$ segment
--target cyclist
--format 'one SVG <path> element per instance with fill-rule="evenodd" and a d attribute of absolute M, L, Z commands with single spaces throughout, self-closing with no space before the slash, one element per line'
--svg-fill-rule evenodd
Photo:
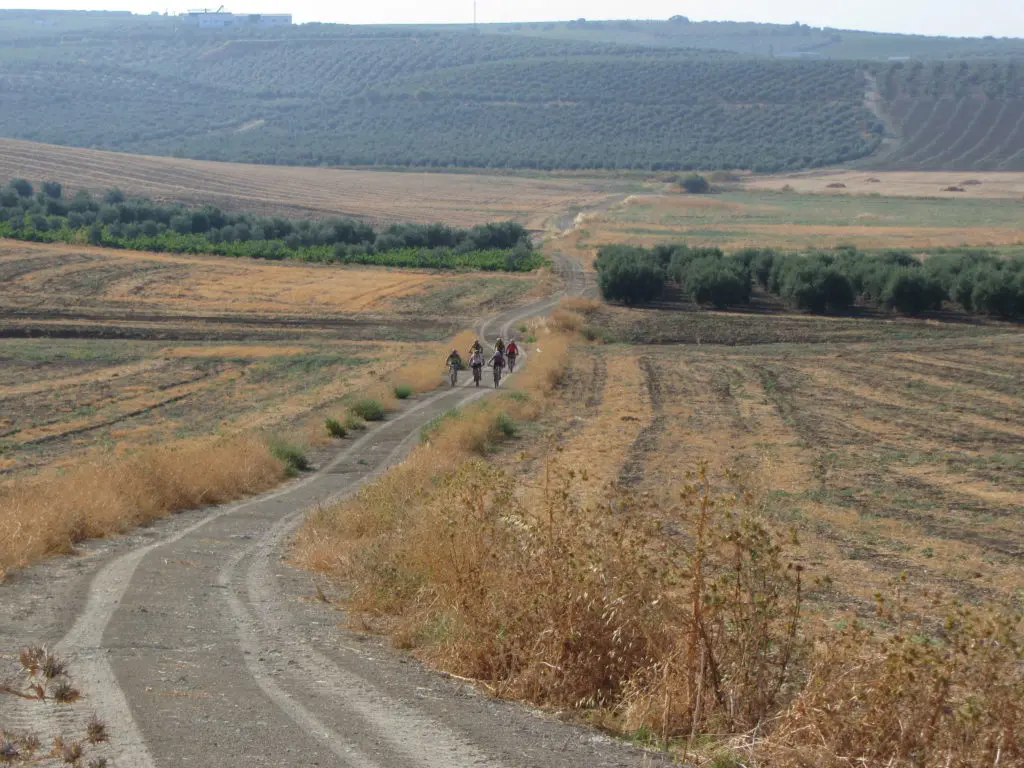
<path fill-rule="evenodd" d="M 469 357 L 469 364 L 472 370 L 474 382 L 478 387 L 482 376 L 482 369 L 485 363 L 482 351 L 476 351 Z"/>
<path fill-rule="evenodd" d="M 483 347 L 479 339 L 476 339 L 471 346 L 469 352 L 470 358 L 475 353 L 483 354 Z"/>
<path fill-rule="evenodd" d="M 515 363 L 518 356 L 518 347 L 515 340 L 511 339 L 508 344 L 505 351 L 505 355 L 507 359 L 508 367 L 510 373 L 514 371 Z"/>
<path fill-rule="evenodd" d="M 500 335 L 497 339 L 494 347 L 496 352 L 504 356 L 506 349 L 506 345 L 502 338 Z"/>
<path fill-rule="evenodd" d="M 496 350 L 494 354 L 490 357 L 489 363 L 493 369 L 494 375 L 494 383 L 495 387 L 498 387 L 500 381 L 502 369 L 505 367 L 505 359 L 503 353 Z"/>
<path fill-rule="evenodd" d="M 457 379 L 458 371 L 464 367 L 462 359 L 457 349 L 453 349 L 446 360 L 446 366 L 449 373 L 450 384 L 453 388 L 457 383 Z"/>

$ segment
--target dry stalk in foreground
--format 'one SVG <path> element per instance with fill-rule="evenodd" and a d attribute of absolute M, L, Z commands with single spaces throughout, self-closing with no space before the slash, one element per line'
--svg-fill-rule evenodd
<path fill-rule="evenodd" d="M 0 763 L 12 765 L 36 764 L 48 759 L 56 760 L 65 765 L 84 766 L 90 749 L 108 738 L 106 726 L 93 716 L 80 738 L 72 739 L 60 733 L 44 736 L 34 732 L 14 732 L 0 726 Z M 26 677 L 22 683 L 0 683 L 0 695 L 7 695 L 21 699 L 25 707 L 48 706 L 47 701 L 67 706 L 82 698 L 80 692 L 73 686 L 68 674 L 67 665 L 44 648 L 28 647 L 21 650 L 19 660 Z M 89 768 L 102 768 L 108 764 L 103 757 L 88 761 Z"/>
<path fill-rule="evenodd" d="M 286 465 L 272 454 L 267 442 L 256 434 L 227 438 L 211 438 L 182 441 L 168 446 L 148 448 L 128 457 L 99 455 L 64 472 L 51 470 L 32 477 L 15 479 L 0 488 L 0 577 L 6 569 L 21 567 L 43 556 L 70 552 L 77 541 L 118 533 L 138 524 L 177 511 L 221 503 L 270 488 L 286 476 Z"/>

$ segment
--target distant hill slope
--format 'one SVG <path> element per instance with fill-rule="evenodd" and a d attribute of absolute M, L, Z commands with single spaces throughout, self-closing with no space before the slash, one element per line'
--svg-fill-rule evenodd
<path fill-rule="evenodd" d="M 803 56 L 838 59 L 885 60 L 896 56 L 925 60 L 1018 58 L 1024 57 L 1024 38 L 964 38 L 895 34 L 813 27 L 798 23 L 784 25 L 747 22 L 690 22 L 680 15 L 673 20 L 647 21 L 638 20 L 553 22 L 479 25 L 483 33 L 596 43 L 713 49 L 759 56 Z"/>
<path fill-rule="evenodd" d="M 886 121 L 901 141 L 892 152 L 876 159 L 875 166 L 903 170 L 1024 170 L 1024 66 L 1016 63 L 981 62 L 972 64 L 956 63 L 894 65 L 876 73 Z"/>
<path fill-rule="evenodd" d="M 864 158 L 879 147 L 886 122 L 902 126 L 900 111 L 904 90 L 875 104 L 865 99 L 870 81 L 865 62 L 756 57 L 679 46 L 688 39 L 725 42 L 756 34 L 782 42 L 795 36 L 813 46 L 822 31 L 765 25 L 709 27 L 678 22 L 644 23 L 638 45 L 615 44 L 629 28 L 565 26 L 581 39 L 549 39 L 524 29 L 482 35 L 468 28 L 358 27 L 313 24 L 279 29 L 197 30 L 172 17 L 142 17 L 119 14 L 0 11 L 0 136 L 148 154 L 276 164 L 568 169 L 585 168 L 668 170 L 735 168 L 772 171 L 818 167 Z M 648 38 L 671 32 L 672 45 L 650 46 Z M 995 93 L 990 111 L 1013 96 Z M 711 31 L 703 37 L 687 32 L 692 27 Z"/>

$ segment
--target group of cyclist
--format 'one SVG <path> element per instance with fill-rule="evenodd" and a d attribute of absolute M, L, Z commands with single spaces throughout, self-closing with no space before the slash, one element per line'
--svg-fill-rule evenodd
<path fill-rule="evenodd" d="M 468 366 L 473 372 L 474 380 L 478 386 L 482 375 L 482 369 L 486 364 L 494 369 L 495 387 L 499 383 L 502 370 L 507 366 L 510 373 L 514 371 L 515 363 L 519 353 L 518 346 L 515 340 L 510 340 L 507 345 L 500 336 L 494 344 L 494 352 L 486 362 L 484 358 L 484 349 L 479 339 L 475 340 L 468 351 Z M 453 387 L 456 382 L 456 371 L 465 367 L 462 357 L 457 349 L 453 349 L 446 360 L 446 365 L 451 372 L 451 382 Z"/>

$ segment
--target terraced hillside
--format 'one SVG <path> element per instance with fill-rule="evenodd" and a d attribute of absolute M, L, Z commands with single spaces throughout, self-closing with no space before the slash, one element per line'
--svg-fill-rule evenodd
<path fill-rule="evenodd" d="M 68 145 L 193 158 L 299 165 L 386 165 L 563 169 L 589 168 L 630 169 L 748 168 L 764 171 L 816 167 L 858 158 L 872 152 L 880 140 L 880 125 L 864 104 L 864 80 L 858 63 L 739 58 L 733 54 L 406 28 L 367 28 L 315 25 L 268 30 L 201 30 L 186 28 L 172 18 L 143 21 L 116 17 L 116 23 L 75 34 L 42 36 L 38 28 L 26 28 L 0 52 L 0 136 Z"/>
<path fill-rule="evenodd" d="M 877 164 L 888 168 L 914 170 L 1024 170 L 1024 74 L 1017 62 L 970 64 L 964 62 L 926 66 L 919 63 L 893 66 L 878 74 L 888 120 L 901 141 L 895 152 L 878 158 Z"/>

